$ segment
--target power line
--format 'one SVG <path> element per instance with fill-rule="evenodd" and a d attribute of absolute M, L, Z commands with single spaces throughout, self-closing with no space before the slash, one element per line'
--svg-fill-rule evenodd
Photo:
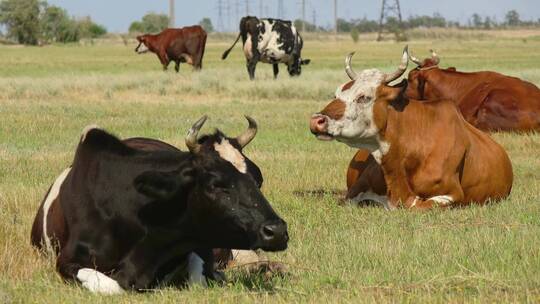
<path fill-rule="evenodd" d="M 381 41 L 383 38 L 383 34 L 386 30 L 384 25 L 388 22 L 389 17 L 397 18 L 400 28 L 403 26 L 399 0 L 382 0 L 382 4 L 380 17 L 379 22 L 379 30 L 378 34 L 377 41 Z"/>
<path fill-rule="evenodd" d="M 302 0 L 302 32 L 305 32 L 306 29 L 305 28 L 306 19 L 305 16 L 305 7 L 306 1 L 304 0 Z"/>
<path fill-rule="evenodd" d="M 337 0 L 334 0 L 334 34 L 338 35 L 337 34 L 338 29 L 337 24 Z"/>
<path fill-rule="evenodd" d="M 217 27 L 218 31 L 224 31 L 223 11 L 224 8 L 222 0 L 218 0 L 218 8 L 217 6 L 218 12 L 218 18 Z"/>
<path fill-rule="evenodd" d="M 284 7 L 283 0 L 278 0 L 278 4 L 277 15 L 279 19 L 284 19 L 285 17 L 285 11 Z"/>
<path fill-rule="evenodd" d="M 170 28 L 174 28 L 175 26 L 175 15 L 174 8 L 175 0 L 169 0 L 169 26 Z"/>

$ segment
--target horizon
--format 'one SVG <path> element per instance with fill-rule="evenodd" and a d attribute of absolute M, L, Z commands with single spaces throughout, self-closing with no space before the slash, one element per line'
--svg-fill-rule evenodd
<path fill-rule="evenodd" d="M 522 21 L 536 21 L 540 19 L 540 5 L 533 0 L 508 1 L 504 0 L 481 0 L 472 2 L 467 0 L 455 0 L 451 2 L 436 3 L 426 0 L 400 1 L 402 17 L 405 20 L 412 16 L 419 16 L 423 15 L 432 16 L 437 13 L 449 21 L 457 21 L 462 25 L 466 25 L 474 13 L 494 19 L 498 22 L 502 22 L 506 13 L 511 10 L 517 10 Z M 75 17 L 82 17 L 89 16 L 97 23 L 106 27 L 109 32 L 127 32 L 130 24 L 150 12 L 168 14 L 168 0 L 154 1 L 137 0 L 125 1 L 112 1 L 96 0 L 91 2 L 80 0 L 48 0 L 48 4 L 59 6 L 67 10 L 68 14 Z M 190 9 L 186 10 L 182 5 L 182 1 L 175 0 L 175 27 L 197 24 L 205 17 L 210 18 L 216 31 L 236 31 L 239 19 L 246 14 L 245 2 L 237 0 L 204 0 L 197 3 L 190 3 Z M 263 16 L 290 20 L 301 19 L 301 9 L 299 1 L 284 1 L 282 13 L 278 15 L 278 1 L 264 3 L 260 0 L 248 0 L 249 6 L 249 14 L 259 16 L 261 11 Z M 367 3 L 360 3 L 353 0 L 338 0 L 338 18 L 349 20 L 365 18 L 372 20 L 378 20 L 382 1 L 371 1 Z M 325 28 L 333 28 L 333 2 L 321 0 L 306 0 L 306 21 Z M 222 10 L 222 19 L 218 15 L 218 5 L 220 1 L 224 7 L 230 7 Z M 106 11 L 103 7 L 110 7 Z"/>

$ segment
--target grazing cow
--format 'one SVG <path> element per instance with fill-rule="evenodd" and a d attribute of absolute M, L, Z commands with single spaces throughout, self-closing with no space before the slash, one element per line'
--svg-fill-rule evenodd
<path fill-rule="evenodd" d="M 269 251 L 285 250 L 288 240 L 286 223 L 275 213 L 258 188 L 262 180 L 259 169 L 241 153 L 241 149 L 255 136 L 256 126 L 250 118 L 250 128 L 237 138 L 227 138 L 220 132 L 197 139 L 198 132 L 207 118 L 203 117 L 191 128 L 185 143 L 191 152 L 183 152 L 165 143 L 153 139 L 135 138 L 122 141 L 98 128 L 88 128 L 83 133 L 71 167 L 65 170 L 50 188 L 38 211 L 32 230 L 32 245 L 58 251 L 57 270 L 66 280 L 75 280 L 94 292 L 119 293 L 126 289 L 143 290 L 159 285 L 179 285 L 187 282 L 205 285 L 207 280 L 218 280 L 223 278 L 214 268 L 212 248 L 262 249 Z"/>
<path fill-rule="evenodd" d="M 158 34 L 146 34 L 135 37 L 139 43 L 135 50 L 139 54 L 143 54 L 149 51 L 155 53 L 158 57 L 163 67 L 163 70 L 167 70 L 168 66 L 171 61 L 175 61 L 175 70 L 179 73 L 180 63 L 183 62 L 190 64 L 197 70 L 202 69 L 202 62 L 204 54 L 207 35 L 203 28 L 199 25 L 180 28 L 169 28 L 164 30 Z"/>
<path fill-rule="evenodd" d="M 440 69 L 438 66 L 440 59 L 432 50 L 432 56 L 422 61 L 413 56 L 409 57 L 418 66 L 409 72 L 408 79 L 409 83 L 406 93 L 410 98 L 423 100 L 444 99 L 449 99 L 455 102 L 466 120 L 477 128 L 487 131 L 521 131 L 540 130 L 540 89 L 533 84 L 516 78 L 489 71 L 475 72 L 468 73 L 456 71 L 456 68 Z"/>
<path fill-rule="evenodd" d="M 240 24 L 240 33 L 232 46 L 223 53 L 222 59 L 226 59 L 232 49 L 241 37 L 243 44 L 243 49 L 247 62 L 247 68 L 250 79 L 254 80 L 256 64 L 260 61 L 272 64 L 273 68 L 274 78 L 277 78 L 279 71 L 278 63 L 282 63 L 286 64 L 290 76 L 299 76 L 301 73 L 301 66 L 306 65 L 310 63 L 310 59 L 302 59 L 301 54 L 303 43 L 302 38 L 291 21 L 275 19 L 259 19 L 253 16 L 246 16 L 241 19 Z"/>
<path fill-rule="evenodd" d="M 395 86 L 388 85 L 405 73 L 408 61 L 407 47 L 403 53 L 401 64 L 396 72 L 387 74 L 375 69 L 368 69 L 356 74 L 350 65 L 352 54 L 346 57 L 346 71 L 351 80 L 337 88 L 335 99 L 327 105 L 324 111 L 313 115 L 310 125 L 311 132 L 321 139 L 329 140 L 335 139 L 352 147 L 368 149 L 375 160 L 381 165 L 387 187 L 388 204 L 386 208 L 393 209 L 401 205 L 407 208 L 430 208 L 434 206 L 449 207 L 477 203 L 481 204 L 508 196 L 511 189 L 513 176 L 511 163 L 504 149 L 483 132 L 478 130 L 464 120 L 453 102 L 448 100 L 422 101 L 407 98 L 404 92 L 407 86 L 406 80 Z"/>

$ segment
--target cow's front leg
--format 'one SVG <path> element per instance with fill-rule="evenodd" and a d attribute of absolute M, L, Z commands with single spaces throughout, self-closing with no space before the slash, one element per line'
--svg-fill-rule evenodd
<path fill-rule="evenodd" d="M 180 261 L 186 259 L 194 246 L 188 241 L 182 241 L 182 236 L 176 231 L 171 231 L 159 229 L 150 233 L 133 248 L 122 260 L 117 267 L 116 272 L 112 274 L 112 278 L 116 280 L 124 289 L 145 290 L 151 288 L 161 280 L 166 273 L 162 273 L 162 267 L 173 261 Z"/>
<path fill-rule="evenodd" d="M 457 168 L 460 164 L 452 164 L 447 161 L 433 161 L 428 163 L 424 163 L 417 171 L 414 175 L 409 176 L 410 185 L 415 195 L 413 199 L 408 199 L 405 207 L 409 208 L 424 209 L 430 208 L 438 206 L 444 208 L 449 207 L 456 202 L 459 203 L 463 201 L 464 197 L 464 193 L 460 183 L 459 174 Z"/>
<path fill-rule="evenodd" d="M 72 246 L 66 246 L 59 254 L 56 265 L 58 271 L 64 279 L 71 281 L 74 280 L 80 282 L 82 286 L 94 293 L 107 294 L 119 294 L 123 292 L 123 289 L 117 281 L 103 273 L 91 268 L 85 267 L 75 261 L 73 257 L 73 253 L 74 251 Z"/>
<path fill-rule="evenodd" d="M 273 66 L 273 71 L 274 79 L 278 79 L 277 78 L 279 71 L 279 67 L 277 63 L 274 63 Z"/>
<path fill-rule="evenodd" d="M 180 62 L 181 61 L 177 60 L 175 62 L 175 70 L 178 74 L 180 66 Z"/>
<path fill-rule="evenodd" d="M 406 208 L 411 209 L 423 210 L 430 209 L 437 207 L 446 208 L 451 206 L 454 202 L 454 198 L 450 195 L 439 195 L 424 199 L 417 196 L 415 197 L 411 197 L 406 201 L 405 206 Z"/>
<path fill-rule="evenodd" d="M 170 61 L 167 54 L 163 52 L 159 53 L 157 55 L 163 67 L 163 71 L 166 71 L 168 68 L 168 64 L 169 66 Z"/>

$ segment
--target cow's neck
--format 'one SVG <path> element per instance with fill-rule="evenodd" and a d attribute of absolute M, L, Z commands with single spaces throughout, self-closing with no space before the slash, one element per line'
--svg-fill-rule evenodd
<path fill-rule="evenodd" d="M 379 131 L 376 137 L 378 148 L 371 153 L 378 163 L 382 165 L 390 152 L 391 147 L 394 147 L 398 143 L 397 138 L 401 132 L 406 132 L 411 129 L 410 126 L 402 127 L 402 121 L 404 117 L 409 116 L 409 99 L 407 99 L 401 90 L 396 99 L 376 102 L 373 109 L 373 115 L 375 123 Z"/>

